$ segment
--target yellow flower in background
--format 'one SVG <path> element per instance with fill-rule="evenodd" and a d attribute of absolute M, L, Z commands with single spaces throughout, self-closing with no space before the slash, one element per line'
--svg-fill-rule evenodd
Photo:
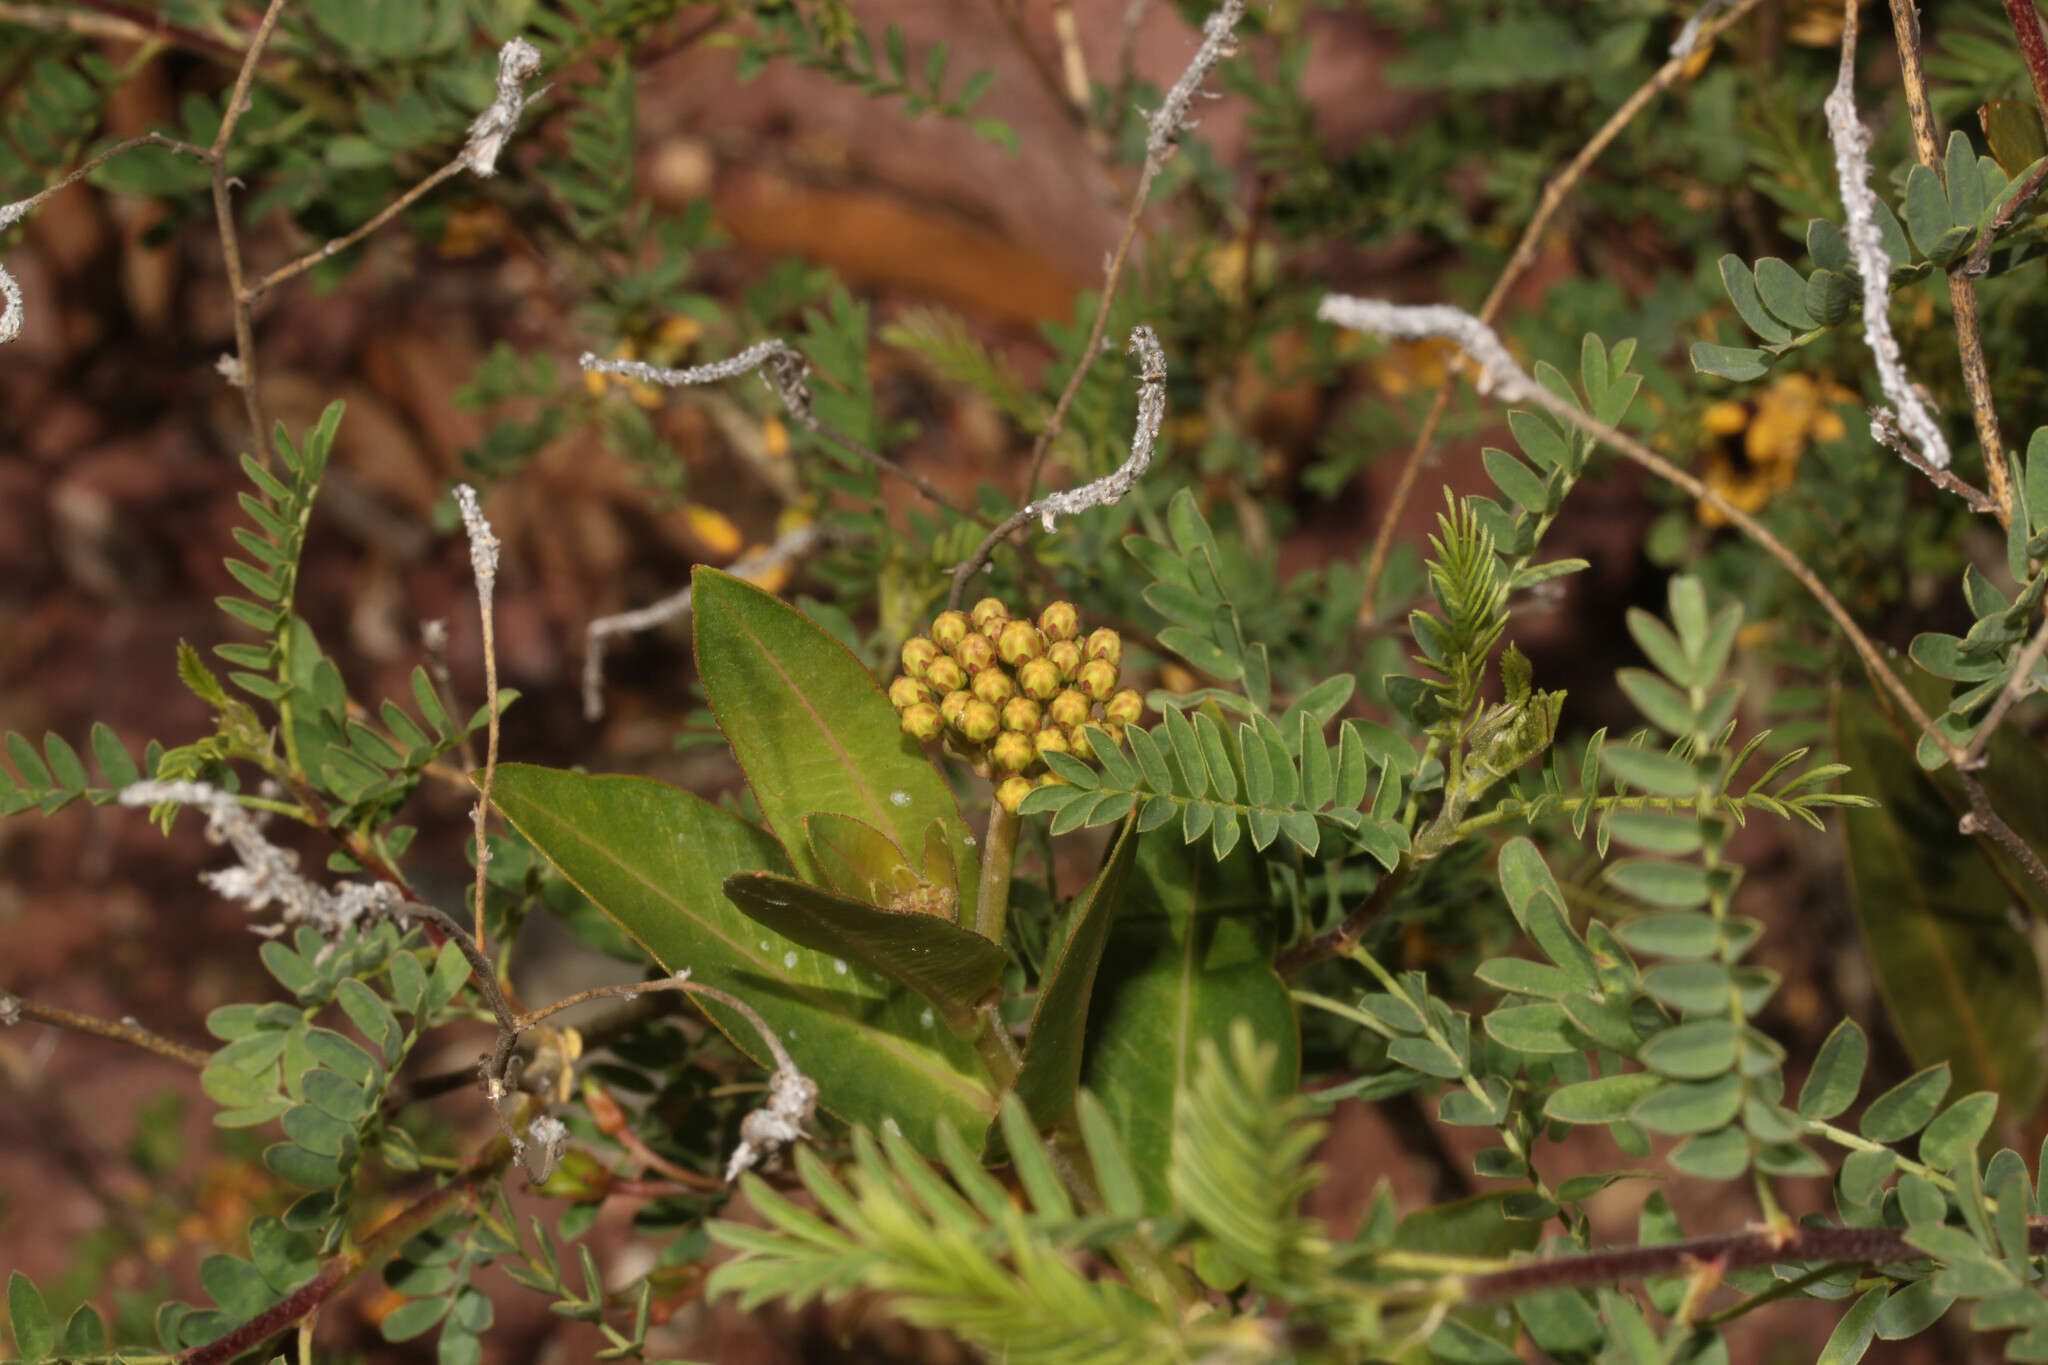
<path fill-rule="evenodd" d="M 657 328 L 650 351 L 650 358 L 656 358 L 659 363 L 671 363 L 700 339 L 703 333 L 703 326 L 696 318 L 678 314 L 668 319 Z"/>
<path fill-rule="evenodd" d="M 692 536 L 699 541 L 710 556 L 720 559 L 730 559 L 737 554 L 743 543 L 743 534 L 738 526 L 725 514 L 705 504 L 689 502 L 683 510 L 683 516 Z"/>
<path fill-rule="evenodd" d="M 1717 442 L 1707 450 L 1702 477 L 1707 486 L 1745 512 L 1754 513 L 1794 481 L 1799 460 L 1809 446 L 1841 439 L 1847 429 L 1835 406 L 1856 399 L 1853 392 L 1838 383 L 1801 374 L 1781 375 L 1750 404 L 1727 400 L 1715 403 L 1702 414 L 1701 428 Z M 1703 502 L 1697 508 L 1700 522 L 1712 528 L 1727 524 L 1727 517 L 1716 508 Z"/>
<path fill-rule="evenodd" d="M 1433 337 L 1415 341 L 1395 342 L 1385 347 L 1369 366 L 1371 377 L 1378 388 L 1388 397 L 1398 398 L 1416 390 L 1431 390 L 1442 382 L 1453 360 L 1459 353 L 1455 344 L 1446 339 Z"/>
<path fill-rule="evenodd" d="M 1785 37 L 1790 42 L 1802 46 L 1831 49 L 1839 48 L 1844 28 L 1844 10 L 1839 0 L 1799 0 L 1786 20 Z M 1870 0 L 1859 0 L 1859 8 L 1868 4 Z"/>
<path fill-rule="evenodd" d="M 771 416 L 763 420 L 762 431 L 764 449 L 769 459 L 776 461 L 786 460 L 790 452 L 790 439 L 787 425 L 778 417 Z"/>

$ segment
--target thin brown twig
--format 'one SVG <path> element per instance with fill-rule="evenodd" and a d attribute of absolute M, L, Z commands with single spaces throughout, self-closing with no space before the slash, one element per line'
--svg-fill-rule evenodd
<path fill-rule="evenodd" d="M 1749 15 L 1763 0 L 1744 0 L 1702 26 L 1691 52 L 1669 59 L 1612 114 L 1597 132 L 1545 186 L 1534 213 L 1476 315 L 1491 325 L 1511 290 L 1533 262 L 1554 219 L 1592 164 L 1648 104 L 1677 81 L 1693 59 L 1693 52 L 1705 50 L 1722 32 Z M 1430 408 L 1407 455 L 1377 529 L 1364 580 L 1363 601 L 1371 611 L 1400 520 L 1412 496 L 1422 466 L 1456 390 L 1457 374 L 1448 371 L 1439 383 Z"/>
<path fill-rule="evenodd" d="M 1975 513 L 1995 516 L 1999 506 L 1990 495 L 1957 475 L 1950 469 L 1934 465 L 1900 428 L 1898 416 L 1886 406 L 1873 406 L 1867 410 L 1873 438 L 1894 451 L 1937 486 L 1962 498 Z"/>
<path fill-rule="evenodd" d="M 308 1282 L 216 1340 L 176 1355 L 174 1365 L 224 1365 L 304 1320 L 336 1297 L 363 1273 L 376 1267 L 413 1237 L 453 1215 L 473 1208 L 488 1183 L 511 1161 L 512 1145 L 501 1135 L 474 1157 L 451 1182 L 429 1192 L 358 1238 L 349 1247 L 321 1266 Z"/>
<path fill-rule="evenodd" d="M 0 19 L 47 32 L 70 32 L 81 36 L 144 44 L 166 44 L 202 52 L 217 58 L 240 60 L 240 51 L 212 36 L 159 20 L 155 27 L 121 15 L 64 9 L 38 4 L 0 3 Z"/>
<path fill-rule="evenodd" d="M 589 988 L 517 1017 L 508 1025 L 514 1032 L 523 1032 L 559 1012 L 600 999 L 632 999 L 648 993 L 664 990 L 675 990 L 687 993 L 704 989 L 686 978 L 666 977 L 650 981 L 625 983 Z"/>
<path fill-rule="evenodd" d="M 244 295 L 245 302 L 252 304 L 263 294 L 353 246 L 382 227 L 436 187 L 466 169 L 465 157 L 459 156 L 431 173 L 360 226 L 287 264 L 278 268 L 246 288 Z"/>
<path fill-rule="evenodd" d="M 13 1023 L 18 1016 L 88 1035 L 130 1044 L 197 1069 L 203 1069 L 211 1059 L 208 1053 L 159 1035 L 130 1020 L 112 1021 L 45 1004 L 11 992 L 0 991 L 0 1023 Z"/>
<path fill-rule="evenodd" d="M 121 154 L 143 146 L 157 146 L 210 163 L 214 157 L 208 149 L 154 132 L 149 132 L 117 143 L 105 149 L 33 196 L 7 206 L 10 219 L 17 221 L 36 211 L 44 202 Z"/>
<path fill-rule="evenodd" d="M 1386 908 L 1411 879 L 1417 869 L 1413 859 L 1405 858 L 1383 875 L 1370 893 L 1337 926 L 1291 948 L 1274 961 L 1275 970 L 1284 978 L 1324 959 L 1346 953 L 1361 939 L 1366 929 Z"/>
<path fill-rule="evenodd" d="M 473 924 L 474 938 L 480 947 L 486 940 L 484 920 L 487 897 L 489 850 L 487 840 L 487 824 L 499 747 L 501 699 L 498 686 L 494 620 L 494 590 L 500 545 L 482 512 L 478 495 L 467 484 L 456 487 L 456 497 L 470 543 L 470 553 L 480 616 L 485 678 L 487 727 L 486 756 L 474 814 L 475 840 L 475 867 Z"/>
<path fill-rule="evenodd" d="M 2048 37 L 2044 37 L 2042 21 L 2033 0 L 2004 0 L 2004 5 L 2037 97 L 2037 107 L 2044 121 L 2048 126 Z"/>
<path fill-rule="evenodd" d="M 1758 1266 L 1827 1263 L 1851 1265 L 1883 1265 L 1922 1258 L 1928 1253 L 1909 1242 L 1907 1228 L 1798 1227 L 1788 1235 L 1766 1228 L 1659 1244 L 1643 1245 L 1546 1258 L 1504 1270 L 1467 1277 L 1462 1284 L 1461 1302 L 1480 1302 L 1520 1296 L 1554 1289 L 1636 1281 L 1647 1278 L 1682 1275 L 1710 1266 L 1724 1273 Z M 2037 1215 L 2028 1218 L 2028 1243 L 2034 1255 L 2048 1249 L 2048 1219 Z"/>
<path fill-rule="evenodd" d="M 2048 865 L 1997 813 L 1978 779 L 1962 765 L 1967 753 L 1938 728 L 1855 620 L 1805 563 L 1751 515 L 1630 436 L 1587 415 L 1539 385 L 1526 384 L 1521 396 L 1591 436 L 1657 476 L 1715 508 L 1781 564 L 1818 603 L 1852 645 L 1871 677 L 1888 693 L 1921 732 L 1930 737 L 1956 770 L 1972 809 L 1963 833 L 1986 832 L 2007 849 L 2036 883 L 2048 888 Z"/>
<path fill-rule="evenodd" d="M 1961 268 L 1952 268 L 1946 273 L 1961 369 L 1983 458 L 1988 491 L 1995 505 L 1994 514 L 2002 525 L 2009 524 L 2013 513 L 2013 492 L 1985 359 L 1974 279 Z M 1939 178 L 1944 174 L 1938 131 L 1927 96 L 1917 12 L 1912 0 L 1889 0 L 1899 58 L 1901 79 L 1918 159 Z M 1854 42 L 1854 20 L 1851 16 L 1844 37 L 1845 46 Z M 1857 0 L 1844 0 L 1853 12 Z"/>
<path fill-rule="evenodd" d="M 2022 211 L 2030 204 L 2048 176 L 2048 161 L 2044 161 L 2026 176 L 2019 188 L 1995 214 L 1980 234 L 1978 240 L 1960 267 L 1960 273 L 1971 279 L 1981 278 L 1988 273 L 1990 253 L 1996 243 L 1997 236 Z"/>
<path fill-rule="evenodd" d="M 226 152 L 241 118 L 257 66 L 286 0 L 271 0 L 245 54 L 211 150 L 211 189 L 231 304 L 236 348 L 235 382 L 242 391 L 246 415 L 251 427 L 259 462 L 266 471 L 272 467 L 273 444 L 258 388 L 252 315 L 245 289 L 239 234 L 235 222 Z"/>

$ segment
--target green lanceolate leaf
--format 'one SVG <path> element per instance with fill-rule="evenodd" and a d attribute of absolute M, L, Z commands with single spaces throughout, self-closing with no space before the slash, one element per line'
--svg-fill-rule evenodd
<path fill-rule="evenodd" d="M 1204 1037 L 1223 1047 L 1233 1018 L 1247 1018 L 1258 1036 L 1281 1045 L 1275 1085 L 1290 1091 L 1299 1068 L 1298 1028 L 1288 991 L 1271 965 L 1270 913 L 1261 874 L 1246 848 L 1218 863 L 1201 845 L 1185 846 L 1171 827 L 1135 837 L 1134 863 L 1095 983 L 1081 1082 L 1101 1100 L 1132 1158 L 1151 1213 L 1171 1210 L 1167 1184 L 1175 1103 L 1192 1079 L 1197 1045 Z"/>
<path fill-rule="evenodd" d="M 499 768 L 492 796 L 500 811 L 564 876 L 627 931 L 668 971 L 689 969 L 694 979 L 741 996 L 763 1015 L 805 1073 L 819 1083 L 821 1104 L 850 1121 L 879 1129 L 892 1119 L 920 1151 L 936 1152 L 939 1123 L 979 1132 L 996 1109 L 971 1046 L 936 1025 L 935 1010 L 921 998 L 845 960 L 803 947 L 749 920 L 720 890 L 726 878 L 745 871 L 789 871 L 783 852 L 769 835 L 682 790 L 644 778 L 583 775 L 509 763 Z M 709 1002 L 704 1010 L 745 1053 L 761 1061 L 766 1051 L 750 1026 L 726 1009 Z"/>
<path fill-rule="evenodd" d="M 916 876 L 905 853 L 873 826 L 843 815 L 820 811 L 806 821 L 808 847 L 823 876 L 824 884 L 840 894 L 880 905 L 889 904 L 892 894 L 908 890 Z"/>
<path fill-rule="evenodd" d="M 1069 927 L 1063 949 L 1040 985 L 1016 1093 L 1042 1128 L 1063 1122 L 1071 1108 L 1080 1078 L 1089 1005 L 1113 921 L 1124 896 L 1139 839 L 1132 822 L 1126 821 L 1104 866 L 1086 892 L 1069 912 Z"/>
<path fill-rule="evenodd" d="M 1843 816 L 1853 905 L 1888 1012 L 1911 1056 L 1923 1066 L 1948 1061 L 1961 1090 L 1997 1090 L 2013 1113 L 2029 1113 L 2048 1083 L 2048 1067 L 2035 1040 L 2043 1027 L 2043 990 L 2032 943 L 2007 914 L 2015 892 L 1981 842 L 1956 834 L 1957 810 L 1919 769 L 1911 750 L 1872 701 L 1863 694 L 1845 694 L 1837 700 L 1834 721 L 1837 751 L 1850 770 L 1843 778 L 1843 790 L 1875 799 L 1877 808 L 1849 810 Z"/>
<path fill-rule="evenodd" d="M 798 944 L 863 966 L 924 996 L 956 1032 L 970 1034 L 975 1026 L 974 1007 L 997 987 L 1007 958 L 1002 946 L 934 915 L 886 909 L 774 873 L 747 871 L 726 878 L 724 892 L 750 918 Z"/>
<path fill-rule="evenodd" d="M 897 716 L 870 674 L 851 653 L 809 619 L 767 593 L 719 570 L 700 569 L 693 575 L 696 649 L 706 694 L 770 826 L 804 880 L 822 884 L 825 878 L 812 853 L 805 821 L 819 811 L 845 815 L 871 826 L 904 850 L 922 850 L 928 825 L 941 820 L 957 872 L 960 902 L 957 921 L 972 924 L 979 864 L 970 834 L 944 781 L 923 754 L 901 732 Z"/>

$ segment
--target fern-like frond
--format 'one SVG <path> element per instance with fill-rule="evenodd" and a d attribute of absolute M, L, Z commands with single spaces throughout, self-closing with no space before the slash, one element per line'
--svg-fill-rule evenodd
<path fill-rule="evenodd" d="M 1274 1075 L 1277 1047 L 1259 1041 L 1246 1020 L 1233 1022 L 1228 1056 L 1207 1039 L 1199 1044 L 1193 1084 L 1183 1092 L 1174 1117 L 1175 1133 L 1169 1183 L 1178 1206 L 1213 1239 L 1214 1249 L 1257 1288 L 1294 1297 L 1309 1295 L 1326 1270 L 1331 1248 L 1319 1223 L 1299 1215 L 1298 1205 L 1321 1177 L 1308 1160 L 1323 1136 L 1323 1124 L 1305 1120 L 1300 1098 L 1275 1094 Z"/>
<path fill-rule="evenodd" d="M 1190 1329 L 1121 1282 L 1091 1277 L 1075 1266 L 1069 1249 L 1090 1239 L 1020 1106 L 1012 1099 L 1002 1119 L 1026 1203 L 1018 1204 L 949 1130 L 942 1142 L 944 1176 L 893 1132 L 878 1141 L 862 1129 L 854 1134 L 855 1159 L 843 1182 L 806 1149 L 797 1150 L 798 1171 L 819 1212 L 803 1209 L 749 1174 L 742 1190 L 767 1227 L 721 1221 L 710 1224 L 711 1236 L 741 1254 L 712 1272 L 709 1294 L 737 1294 L 746 1308 L 772 1300 L 836 1299 L 858 1288 L 891 1295 L 893 1313 L 912 1323 L 953 1333 L 1015 1365 L 1138 1365 L 1196 1359 L 1200 1343 Z"/>

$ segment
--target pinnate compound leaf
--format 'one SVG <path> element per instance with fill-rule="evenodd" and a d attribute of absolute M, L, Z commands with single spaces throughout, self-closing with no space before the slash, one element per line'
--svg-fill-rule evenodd
<path fill-rule="evenodd" d="M 640 778 L 584 775 L 510 763 L 499 768 L 493 799 L 510 823 L 669 972 L 688 968 L 694 979 L 741 996 L 762 1014 L 806 1074 L 819 1082 L 822 1105 L 846 1119 L 878 1129 L 893 1118 L 919 1151 L 935 1152 L 937 1125 L 944 1120 L 960 1131 L 981 1131 L 996 1108 L 972 1049 L 949 1031 L 924 1024 L 932 1005 L 840 959 L 807 949 L 749 920 L 720 890 L 727 877 L 752 871 L 788 872 L 788 862 L 774 839 L 738 818 L 668 784 Z M 742 1051 L 765 1064 L 766 1054 L 751 1026 L 713 1002 L 704 1010 Z"/>

